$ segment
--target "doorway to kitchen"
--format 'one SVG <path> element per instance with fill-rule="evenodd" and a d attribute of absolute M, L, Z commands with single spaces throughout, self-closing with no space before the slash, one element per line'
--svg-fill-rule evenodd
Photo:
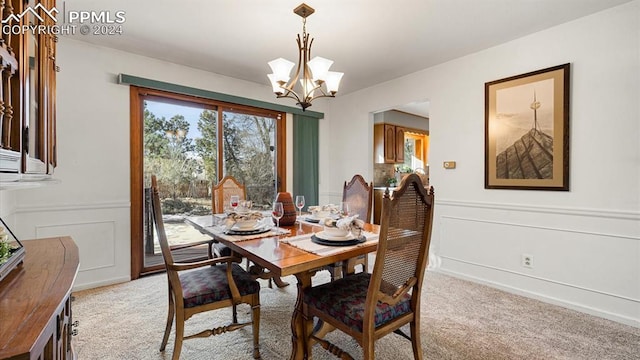
<path fill-rule="evenodd" d="M 417 173 L 426 188 L 429 183 L 429 120 L 428 113 L 429 101 L 424 101 L 396 107 L 373 113 L 374 139 L 374 162 L 373 166 L 374 172 L 374 193 L 373 222 L 378 224 L 381 210 L 381 202 L 384 191 L 388 188 L 393 191 L 403 178 L 410 173 Z"/>

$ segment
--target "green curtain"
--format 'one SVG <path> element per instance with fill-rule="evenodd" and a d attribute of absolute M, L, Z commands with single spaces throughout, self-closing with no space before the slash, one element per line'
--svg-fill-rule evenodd
<path fill-rule="evenodd" d="M 293 180 L 294 202 L 296 195 L 305 195 L 305 209 L 310 205 L 318 205 L 319 197 L 319 192 L 318 188 L 319 178 L 318 144 L 319 120 L 318 118 L 294 114 L 293 117 Z"/>

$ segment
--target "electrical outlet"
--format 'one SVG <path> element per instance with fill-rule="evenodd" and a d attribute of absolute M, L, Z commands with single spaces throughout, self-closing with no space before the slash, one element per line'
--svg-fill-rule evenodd
<path fill-rule="evenodd" d="M 532 255 L 526 254 L 522 254 L 521 259 L 522 266 L 528 268 L 533 268 L 534 264 L 534 259 Z"/>

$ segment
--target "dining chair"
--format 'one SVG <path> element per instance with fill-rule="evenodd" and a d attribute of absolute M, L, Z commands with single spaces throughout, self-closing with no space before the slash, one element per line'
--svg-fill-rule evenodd
<path fill-rule="evenodd" d="M 212 212 L 220 214 L 230 207 L 230 199 L 233 194 L 239 196 L 239 200 L 246 200 L 246 187 L 231 175 L 225 175 L 220 182 L 212 187 Z M 246 266 L 246 270 L 250 272 L 255 278 L 267 279 L 269 288 L 273 287 L 271 282 L 275 282 L 277 286 L 281 288 L 289 285 L 278 277 L 273 275 L 264 269 L 256 266 L 252 266 L 247 260 Z M 228 247 L 219 243 L 215 243 L 214 248 L 218 256 L 230 256 L 232 252 Z"/>
<path fill-rule="evenodd" d="M 363 272 L 317 286 L 305 289 L 303 295 L 302 315 L 305 323 L 303 329 L 306 353 L 311 357 L 311 347 L 315 342 L 342 359 L 353 359 L 349 354 L 320 336 L 333 329 L 338 329 L 354 338 L 363 349 L 364 359 L 374 359 L 374 344 L 377 339 L 392 332 L 411 340 L 415 360 L 423 358 L 420 339 L 420 308 L 421 292 L 428 255 L 433 221 L 434 195 L 433 187 L 427 192 L 417 174 L 409 174 L 402 182 L 391 198 L 387 189 L 383 198 L 380 230 L 374 266 L 371 274 Z M 324 323 L 324 330 L 315 334 L 312 329 L 314 316 Z M 399 327 L 410 324 L 410 336 L 405 334 Z"/>
<path fill-rule="evenodd" d="M 212 211 L 219 214 L 224 213 L 226 209 L 230 208 L 230 199 L 233 194 L 239 196 L 239 200 L 246 200 L 246 187 L 232 176 L 226 175 L 216 184 L 212 188 Z"/>
<path fill-rule="evenodd" d="M 373 193 L 373 182 L 367 183 L 361 175 L 355 174 L 349 182 L 345 181 L 343 187 L 342 201 L 348 203 L 349 207 L 349 215 L 353 215 L 358 214 L 358 218 L 366 222 L 371 222 Z M 331 274 L 332 281 L 347 274 L 355 273 L 355 266 L 362 265 L 363 271 L 368 272 L 368 255 L 366 254 L 342 262 L 333 264 L 327 267 Z"/>
<path fill-rule="evenodd" d="M 226 210 L 230 208 L 230 202 L 231 196 L 235 195 L 239 196 L 239 200 L 246 200 L 246 187 L 232 176 L 226 175 L 216 184 L 212 185 L 212 214 L 223 214 Z M 227 247 L 217 242 L 214 246 L 216 252 L 218 256 L 227 256 L 231 255 L 231 250 Z"/>
<path fill-rule="evenodd" d="M 367 183 L 361 175 L 355 174 L 349 183 L 345 182 L 343 186 L 343 202 L 347 202 L 349 205 L 349 214 L 358 214 L 358 218 L 363 220 L 368 223 L 371 222 L 373 198 L 373 182 Z M 368 271 L 368 257 L 366 254 L 359 257 L 348 260 L 343 267 L 344 273 L 352 273 L 355 265 L 362 264 L 364 273 Z"/>
<path fill-rule="evenodd" d="M 156 177 L 152 175 L 152 202 L 153 218 L 165 264 L 168 281 L 168 313 L 166 326 L 160 350 L 165 350 L 174 320 L 175 320 L 175 338 L 172 359 L 179 360 L 183 341 L 184 340 L 221 334 L 239 329 L 252 324 L 253 346 L 253 358 L 260 359 L 259 344 L 260 300 L 260 284 L 249 274 L 236 264 L 241 259 L 231 256 L 217 257 L 200 261 L 180 263 L 174 261 L 171 249 L 169 245 L 164 227 Z M 185 321 L 196 314 L 228 307 L 232 307 L 232 322 L 227 325 L 206 330 L 184 337 Z M 251 308 L 251 321 L 239 323 L 237 316 L 237 304 L 248 304 Z"/>

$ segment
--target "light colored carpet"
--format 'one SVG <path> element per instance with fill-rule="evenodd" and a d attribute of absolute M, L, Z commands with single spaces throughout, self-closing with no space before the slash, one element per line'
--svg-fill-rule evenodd
<path fill-rule="evenodd" d="M 640 359 L 640 329 L 606 320 L 508 293 L 485 286 L 428 271 L 422 297 L 421 338 L 425 359 Z M 173 332 L 165 353 L 159 352 L 167 311 L 167 281 L 164 273 L 122 284 L 77 292 L 73 304 L 74 320 L 79 320 L 79 334 L 73 339 L 79 359 L 110 359 L 143 360 L 170 359 L 173 348 Z M 260 339 L 262 359 L 288 359 L 291 347 L 290 319 L 295 300 L 295 278 L 287 277 L 290 286 L 283 289 L 269 289 L 264 282 L 261 291 L 261 316 Z M 252 359 L 251 331 L 248 327 L 241 330 L 212 337 L 185 341 L 182 351 L 182 359 Z M 376 358 L 382 360 L 413 359 L 410 343 L 398 335 L 390 334 L 376 342 Z M 186 323 L 186 332 L 225 325 L 229 322 L 232 313 L 228 308 L 206 314 L 196 315 Z M 336 330 L 326 337 L 358 359 L 363 355 L 356 341 Z M 318 346 L 314 346 L 313 358 L 321 360 L 335 358 Z M 324 271 L 314 276 L 314 284 L 328 281 L 328 273 Z M 249 318 L 249 306 L 241 306 L 239 311 L 240 320 Z"/>

